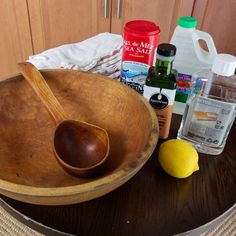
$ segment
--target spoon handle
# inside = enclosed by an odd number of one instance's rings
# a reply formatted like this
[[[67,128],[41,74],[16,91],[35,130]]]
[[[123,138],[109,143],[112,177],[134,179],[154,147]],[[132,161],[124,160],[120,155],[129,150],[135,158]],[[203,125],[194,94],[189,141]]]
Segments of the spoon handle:
[[[22,63],[18,63],[19,70],[24,77],[34,90],[46,107],[58,125],[61,121],[68,119],[68,117],[60,104],[52,92],[42,75],[36,67],[32,64],[28,62],[20,62]]]

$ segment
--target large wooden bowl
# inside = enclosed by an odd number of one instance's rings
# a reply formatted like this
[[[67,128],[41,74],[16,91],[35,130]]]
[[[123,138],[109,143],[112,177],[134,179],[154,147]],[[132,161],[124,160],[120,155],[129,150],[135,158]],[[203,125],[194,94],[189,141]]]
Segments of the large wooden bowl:
[[[104,128],[108,131],[111,147],[109,157],[100,176],[92,179],[84,179],[71,176],[64,171],[55,159],[53,152],[53,138],[55,123],[33,90],[21,76],[6,80],[0,83],[0,193],[14,199],[35,204],[54,205],[72,204],[89,200],[103,195],[119,187],[137,173],[149,158],[155,148],[158,138],[158,125],[156,116],[153,110],[143,97],[127,86],[106,77],[98,75],[67,70],[47,70],[41,72],[57,98],[71,118],[89,122]]]

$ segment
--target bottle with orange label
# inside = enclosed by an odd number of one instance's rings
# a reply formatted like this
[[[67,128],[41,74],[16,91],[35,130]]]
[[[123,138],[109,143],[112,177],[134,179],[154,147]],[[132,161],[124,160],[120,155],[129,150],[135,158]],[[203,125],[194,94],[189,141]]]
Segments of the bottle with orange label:
[[[143,95],[149,102],[154,109],[157,115],[159,123],[159,127],[160,131],[159,137],[163,139],[168,138],[171,121],[176,90],[176,78],[177,72],[172,70],[172,65],[176,52],[176,47],[171,44],[160,44],[157,49],[157,54],[155,67],[150,67],[148,75],[146,79],[146,82],[144,86],[144,91]]]

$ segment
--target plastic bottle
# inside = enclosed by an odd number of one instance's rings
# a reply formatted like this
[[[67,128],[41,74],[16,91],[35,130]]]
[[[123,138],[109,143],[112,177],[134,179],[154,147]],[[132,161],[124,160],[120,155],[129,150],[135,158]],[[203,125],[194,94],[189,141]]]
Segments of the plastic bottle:
[[[134,89],[141,94],[143,94],[143,86],[148,73],[149,67],[153,65],[154,57],[159,40],[160,34],[160,27],[153,22],[148,21],[144,20],[135,20],[126,23],[124,29],[123,51],[122,58],[122,68],[121,81]]]
[[[170,43],[176,46],[177,50],[175,60],[172,67],[178,71],[177,84],[176,92],[176,96],[175,100],[179,102],[185,103],[187,99],[190,88],[193,73],[200,70],[205,69],[211,69],[213,61],[217,53],[212,37],[207,33],[197,30],[196,31],[197,19],[192,17],[181,17],[178,22],[178,26],[176,27],[172,37]],[[200,47],[199,40],[204,40],[208,48],[209,52],[208,52]]]
[[[146,82],[144,86],[144,93],[143,95],[149,102],[154,109],[157,115],[159,123],[159,128],[160,130],[159,137],[163,139],[168,138],[171,121],[173,109],[174,100],[175,96],[176,80],[176,74],[172,70],[172,65],[176,52],[176,46],[169,44],[160,44],[157,49],[156,62],[155,67],[150,67],[149,73],[146,79]]]
[[[208,154],[217,155],[221,153],[225,146],[227,137],[229,133],[235,117],[236,110],[236,75],[234,74],[236,66],[236,57],[226,54],[219,54],[215,59],[211,70],[204,70],[197,73],[193,76],[193,86],[189,95],[179,131],[178,132],[178,138],[186,140],[192,143],[199,152]]]

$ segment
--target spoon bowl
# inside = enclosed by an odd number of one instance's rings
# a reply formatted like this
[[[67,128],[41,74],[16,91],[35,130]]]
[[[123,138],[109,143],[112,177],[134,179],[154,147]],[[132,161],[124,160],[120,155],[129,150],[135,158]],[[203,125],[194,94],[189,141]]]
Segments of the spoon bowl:
[[[106,130],[98,126],[81,121],[69,119],[67,115],[56,98],[55,97],[41,74],[34,65],[28,62],[23,62],[18,64],[20,72],[29,83],[46,107],[47,109],[54,119],[56,123],[56,127],[54,135],[54,150],[55,156],[62,168],[70,174],[86,178],[93,177],[101,171],[101,167],[109,155],[109,138]]]
[[[71,120],[65,120],[58,125],[55,131],[54,138],[54,149],[55,155],[58,161],[66,171],[74,175],[78,173],[82,177],[84,176],[91,177],[99,173],[99,167],[105,162],[108,152],[108,147],[109,145],[107,136],[106,131],[98,127],[86,124],[87,123]]]

